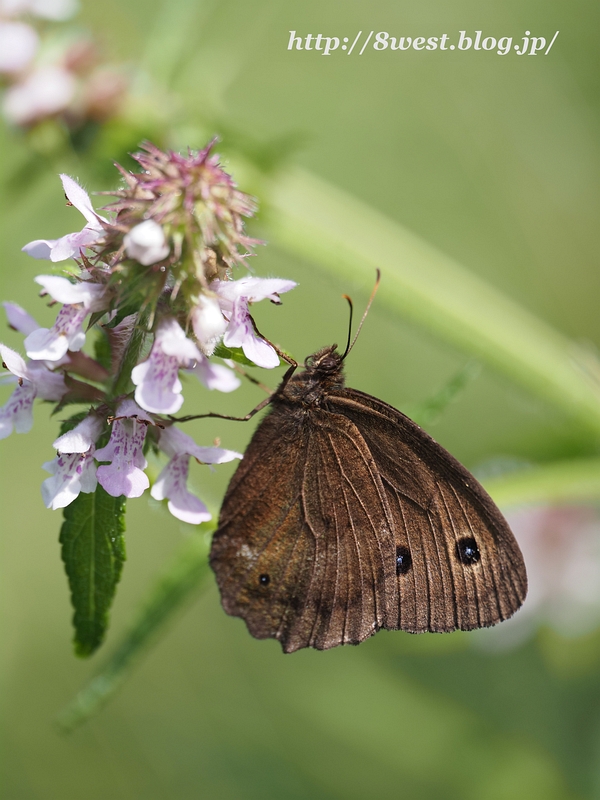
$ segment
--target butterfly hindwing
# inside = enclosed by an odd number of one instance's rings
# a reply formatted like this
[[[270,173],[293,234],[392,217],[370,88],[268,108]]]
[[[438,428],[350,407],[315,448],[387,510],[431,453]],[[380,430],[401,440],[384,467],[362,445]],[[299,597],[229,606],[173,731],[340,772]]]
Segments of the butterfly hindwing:
[[[507,523],[482,487],[464,467],[413,422],[394,408],[370,396],[351,389],[344,389],[328,396],[328,407],[352,421],[361,432],[373,457],[386,492],[392,517],[397,551],[407,550],[410,566],[398,574],[399,602],[397,627],[411,632],[465,630],[492,625],[511,616],[523,602],[527,587],[526,573],[521,554]]]

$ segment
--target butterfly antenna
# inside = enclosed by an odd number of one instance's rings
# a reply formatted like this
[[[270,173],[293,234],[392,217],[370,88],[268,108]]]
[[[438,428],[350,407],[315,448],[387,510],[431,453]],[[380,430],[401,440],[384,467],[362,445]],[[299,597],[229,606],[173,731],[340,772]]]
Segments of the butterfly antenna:
[[[353,307],[351,299],[347,295],[343,295],[345,299],[349,302],[350,308],[350,323],[348,341],[344,354],[342,356],[342,360],[344,360],[353,347],[359,335],[365,320],[367,316],[380,284],[381,274],[380,270],[376,269],[376,281],[370,297],[354,337],[350,342],[352,319],[352,313]]]

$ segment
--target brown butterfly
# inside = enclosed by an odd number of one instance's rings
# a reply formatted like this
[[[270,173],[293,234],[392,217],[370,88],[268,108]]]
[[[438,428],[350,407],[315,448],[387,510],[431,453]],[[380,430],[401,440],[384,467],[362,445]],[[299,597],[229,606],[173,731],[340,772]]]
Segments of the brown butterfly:
[[[342,644],[358,644],[382,628],[417,633],[475,629],[496,624],[514,614],[526,597],[527,577],[521,552],[502,514],[476,479],[452,456],[415,423],[393,407],[369,395],[344,386],[343,362],[352,345],[341,356],[333,344],[307,358],[302,373],[288,372],[268,402],[271,410],[259,425],[225,495],[210,555],[226,613],[243,618],[254,638],[277,638],[286,653],[305,647],[326,649]]]

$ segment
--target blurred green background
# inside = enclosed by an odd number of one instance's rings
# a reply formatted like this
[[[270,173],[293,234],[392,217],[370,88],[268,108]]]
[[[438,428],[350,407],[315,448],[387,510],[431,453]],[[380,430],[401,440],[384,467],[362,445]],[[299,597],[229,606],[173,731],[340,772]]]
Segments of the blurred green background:
[[[127,63],[138,95],[126,125],[112,127],[84,153],[32,160],[30,145],[16,132],[0,128],[2,219],[1,298],[22,303],[42,323],[54,316],[35,296],[32,278],[47,268],[19,252],[33,238],[58,236],[77,228],[76,212],[65,208],[56,172],[67,171],[92,190],[115,187],[109,162],[161,130],[172,147],[200,147],[215,132],[223,136],[221,151],[232,163],[298,165],[409,229],[576,342],[600,346],[598,244],[598,37],[600,5],[590,2],[395,2],[254,0],[84,2],[78,20],[100,38],[110,59]],[[116,599],[107,644],[89,663],[72,656],[69,599],[57,542],[60,514],[44,510],[39,491],[42,461],[51,459],[57,424],[40,404],[33,432],[0,443],[2,471],[2,797],[11,800],[102,798],[249,800],[261,798],[472,798],[476,800],[600,798],[600,639],[596,631],[571,639],[543,625],[517,648],[493,650],[476,648],[471,635],[421,636],[383,632],[358,647],[283,656],[276,641],[254,642],[241,622],[223,614],[213,579],[175,619],[106,708],[68,736],[57,731],[53,719],[97,669],[120,636],[157,575],[190,532],[156,503],[130,501],[127,516],[128,559]],[[585,425],[486,366],[429,430],[472,470],[499,458],[537,463],[598,454],[598,438]],[[374,280],[372,267],[344,276],[288,247],[279,237],[266,189],[262,213],[250,230],[270,241],[251,262],[257,274],[292,278],[300,283],[280,307],[256,307],[258,327],[299,358],[346,336],[347,306],[339,296],[346,291],[362,310]],[[347,366],[349,384],[406,410],[414,409],[442,388],[469,359],[469,355],[385,305],[386,272],[395,266],[383,262],[381,291]],[[415,36],[483,32],[492,36],[559,35],[549,56],[497,56],[494,52],[367,52],[361,57],[286,51],[290,31],[351,38],[361,29]],[[189,381],[184,411],[218,407],[226,413],[245,413],[262,398],[253,386],[219,398]],[[220,435],[224,447],[244,449],[253,426],[203,420],[187,430],[203,445]],[[212,474],[200,466],[193,475],[202,496],[216,510],[233,467],[225,465]],[[237,176],[242,189],[259,192],[266,185],[244,170]],[[2,341],[20,350],[22,337],[6,330]],[[276,385],[276,373],[260,377]]]

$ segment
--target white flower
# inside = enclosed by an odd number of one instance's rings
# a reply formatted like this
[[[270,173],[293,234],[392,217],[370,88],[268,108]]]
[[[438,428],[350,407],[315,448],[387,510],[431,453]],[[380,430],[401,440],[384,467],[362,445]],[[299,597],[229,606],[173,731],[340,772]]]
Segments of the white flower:
[[[224,345],[228,347],[241,347],[245,356],[259,366],[266,368],[273,368],[279,366],[279,357],[272,346],[256,334],[249,312],[249,303],[267,299],[279,304],[279,294],[293,289],[297,284],[292,281],[281,279],[266,279],[248,277],[235,281],[214,280],[209,287],[218,295],[222,312],[228,320],[228,325],[223,338]]]
[[[72,73],[62,67],[56,66],[41,67],[30,74],[21,82],[15,84],[7,89],[3,101],[3,113],[10,122],[17,125],[26,125],[64,110],[71,102],[74,97],[76,89],[76,80]]]
[[[211,390],[216,390],[226,393],[233,391],[239,387],[241,382],[232,370],[219,364],[214,364],[207,359],[202,353],[193,367],[187,370],[194,373],[204,386]]]
[[[34,57],[39,45],[39,34],[29,25],[19,21],[0,21],[0,73],[17,73],[25,69]]]
[[[113,496],[140,497],[149,485],[149,479],[143,471],[148,464],[143,454],[143,446],[147,430],[147,424],[153,424],[153,420],[132,400],[125,400],[117,409],[118,414],[113,423],[109,444],[95,452],[95,460],[112,462],[110,464],[98,466],[97,479],[107,493]]]
[[[196,337],[204,353],[208,356],[212,355],[217,344],[223,335],[227,327],[227,321],[223,315],[218,298],[213,295],[201,294],[192,312],[192,326]]]
[[[17,433],[27,433],[33,425],[32,406],[36,397],[48,400],[59,400],[67,391],[63,375],[51,371],[42,363],[31,362],[27,364],[21,356],[10,348],[0,344],[0,354],[2,361],[13,375],[7,379],[19,383],[9,400],[0,410],[0,439],[6,438],[15,429]]]
[[[41,465],[52,476],[43,481],[41,489],[45,506],[54,510],[65,507],[75,500],[81,492],[86,493],[93,493],[97,487],[96,466],[92,450],[86,453],[59,454],[52,460]]]
[[[175,414],[183,405],[182,386],[177,373],[180,367],[187,367],[202,356],[195,344],[186,337],[183,330],[174,318],[161,319],[156,332],[154,343],[148,359],[135,367],[132,371],[132,381],[136,385],[135,400],[143,408],[148,411],[165,414]]]
[[[167,258],[170,251],[163,228],[153,220],[149,219],[132,228],[124,237],[124,243],[126,252],[129,257],[136,260],[145,267]]]
[[[80,453],[86,453],[94,446],[104,427],[104,422],[96,413],[89,413],[78,425],[55,440],[52,446],[60,453],[65,453],[69,454]]]
[[[30,13],[41,18],[59,21],[65,20],[74,15],[78,8],[78,3],[74,0],[0,0],[0,12],[8,16],[14,16]]]
[[[104,426],[104,421],[96,414],[92,412],[75,427],[55,440],[53,447],[59,452],[53,460],[43,464],[43,469],[51,473],[51,477],[43,481],[41,489],[44,502],[47,508],[57,509],[65,507],[75,500],[80,492],[90,493],[95,491],[97,484],[96,472],[97,466],[94,458],[95,444]]]
[[[10,302],[3,302],[3,303],[9,326],[15,330],[27,336],[27,335],[40,328],[36,320],[18,304]]]
[[[151,491],[152,497],[157,500],[168,499],[168,507],[171,514],[182,521],[192,524],[198,524],[211,519],[211,515],[204,504],[187,490],[187,481],[190,455],[205,464],[215,464],[224,463],[243,456],[239,453],[216,447],[199,447],[191,438],[173,426],[169,426],[160,432],[159,446],[171,459],[160,474]]]
[[[59,312],[55,323],[51,329],[39,328],[28,335],[24,344],[29,357],[36,360],[58,361],[70,350],[74,352],[81,350],[85,342],[85,333],[83,329],[83,323],[89,312],[101,310],[105,307],[104,295],[105,286],[88,282],[72,283],[67,279],[59,276],[36,276],[35,281],[43,286],[53,299],[65,304]]]
[[[35,240],[24,246],[22,250],[33,257],[39,259],[48,259],[55,262],[81,256],[81,251],[102,239],[104,234],[104,229],[101,222],[108,222],[105,218],[99,215],[94,211],[88,194],[78,183],[64,173],[60,175],[65,194],[70,202],[86,219],[87,223],[81,231],[69,234],[55,240]]]

